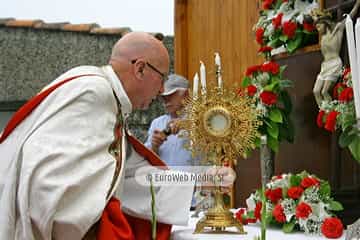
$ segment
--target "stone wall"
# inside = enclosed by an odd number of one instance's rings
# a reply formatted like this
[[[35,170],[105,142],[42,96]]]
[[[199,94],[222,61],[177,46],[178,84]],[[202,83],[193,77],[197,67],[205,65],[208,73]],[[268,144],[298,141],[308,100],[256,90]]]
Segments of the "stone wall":
[[[45,85],[70,68],[81,65],[94,65],[99,66],[107,64],[107,63],[113,44],[122,36],[118,34],[95,34],[88,32],[41,29],[37,29],[32,27],[16,27],[2,26],[0,25],[0,100],[1,106],[11,102],[24,101],[28,99],[36,93]],[[130,126],[134,133],[142,140],[144,140],[146,131],[152,119],[163,113],[163,108],[158,102],[154,102],[148,111],[135,111],[131,117]],[[169,51],[171,58],[171,67],[170,72],[173,72],[173,36],[166,36],[163,41]]]

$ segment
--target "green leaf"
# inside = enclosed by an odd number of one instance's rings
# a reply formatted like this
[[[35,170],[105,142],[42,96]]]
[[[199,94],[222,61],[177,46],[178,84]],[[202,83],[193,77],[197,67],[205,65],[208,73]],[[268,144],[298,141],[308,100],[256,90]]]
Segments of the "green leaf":
[[[330,210],[335,211],[342,211],[344,209],[341,203],[336,201],[331,201],[330,204]]]
[[[277,80],[273,81],[271,84],[266,85],[264,88],[265,91],[273,91],[274,87],[275,89],[276,87],[279,83],[279,81],[275,81]]]
[[[282,6],[283,1],[281,0],[277,0],[276,4],[275,5],[274,9],[276,9],[280,8],[281,4]]]
[[[295,226],[295,224],[292,220],[291,222],[287,223],[284,224],[282,230],[284,231],[282,232],[288,233],[292,232]]]
[[[274,122],[278,123],[282,123],[283,121],[282,115],[281,111],[277,108],[273,108],[270,112],[269,114],[269,118]]]
[[[272,138],[277,139],[278,139],[279,133],[279,129],[278,124],[272,121],[269,123],[272,125],[267,127],[267,132]]]
[[[331,192],[331,190],[330,186],[328,182],[325,182],[321,184],[320,187],[319,191],[321,195],[325,198],[330,196]]]
[[[349,149],[352,155],[355,159],[356,160],[360,163],[360,138],[357,136],[349,146]]]
[[[347,128],[344,132],[342,132],[339,138],[339,145],[343,148],[344,148],[350,145],[354,140],[357,136],[356,134],[349,134],[351,130],[351,127]]]
[[[266,45],[273,47],[271,48],[276,48],[280,46],[281,44],[279,43],[281,43],[278,38],[276,38],[272,40]]]
[[[286,35],[282,35],[279,37],[279,41],[280,40],[285,43],[288,39],[288,36]]]
[[[245,77],[244,77],[242,82],[241,85],[241,86],[245,88],[246,87],[250,85],[252,80],[251,79],[251,78],[247,76]]]
[[[270,136],[268,136],[268,144],[271,149],[276,153],[278,152],[279,146],[279,141],[277,139],[273,138]]]
[[[287,67],[287,65],[281,65],[280,68],[280,72],[279,70],[280,76],[281,80],[283,75],[283,74]]]
[[[295,50],[299,48],[302,42],[302,38],[303,38],[302,34],[296,34],[294,39],[289,40],[287,44],[286,43],[286,47],[289,53],[291,53],[295,52]]]
[[[299,186],[302,180],[302,178],[300,176],[296,175],[291,175],[290,179],[290,183],[291,187],[298,186]]]
[[[288,79],[284,79],[280,81],[279,85],[281,88],[281,89],[293,87],[294,86],[293,81],[292,81]]]

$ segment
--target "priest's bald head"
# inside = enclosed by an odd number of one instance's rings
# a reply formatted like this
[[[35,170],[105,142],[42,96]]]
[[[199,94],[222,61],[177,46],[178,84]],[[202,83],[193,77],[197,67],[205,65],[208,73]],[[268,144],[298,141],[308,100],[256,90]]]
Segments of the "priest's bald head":
[[[167,50],[161,41],[149,34],[140,32],[132,32],[127,34],[123,37],[114,45],[109,63],[110,63],[121,82],[132,104],[134,109],[146,109],[157,95],[161,94],[164,90],[163,86],[164,82],[167,78],[170,62]]]

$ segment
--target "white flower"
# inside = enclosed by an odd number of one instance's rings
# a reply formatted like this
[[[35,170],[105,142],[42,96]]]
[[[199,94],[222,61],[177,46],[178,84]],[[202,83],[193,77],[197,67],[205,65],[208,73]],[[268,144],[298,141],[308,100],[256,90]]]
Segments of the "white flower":
[[[266,116],[268,111],[267,112],[267,107],[260,102],[259,101],[256,107],[256,110],[259,111],[262,116]]]
[[[285,198],[281,203],[281,205],[283,208],[284,213],[286,217],[286,221],[289,222],[290,222],[291,218],[295,215],[295,210],[296,204],[294,200],[289,198]]]
[[[298,219],[299,225],[301,230],[305,232],[307,234],[320,234],[321,232],[321,228],[322,220],[317,217],[316,215],[312,214],[311,213],[307,219]]]
[[[330,205],[326,204],[322,203],[324,202],[318,202],[320,203],[311,204],[310,202],[310,205],[312,209],[312,214],[316,216],[322,221],[326,218],[330,217],[331,216],[326,210],[326,208]]]
[[[288,188],[290,187],[290,183],[289,178],[290,180],[290,175],[286,175],[284,174],[281,179],[276,179],[271,181],[267,184],[267,188],[275,189],[276,188]]]
[[[270,76],[269,73],[265,72],[258,74],[256,78],[256,79],[259,83],[261,86],[265,86],[268,82],[270,80]]]
[[[246,199],[247,211],[254,211],[256,206],[255,197],[256,196],[252,193],[249,197],[249,198]]]
[[[314,186],[307,188],[302,195],[300,199],[300,201],[303,201],[309,203],[318,203],[320,200],[319,194],[319,190],[317,186]]]

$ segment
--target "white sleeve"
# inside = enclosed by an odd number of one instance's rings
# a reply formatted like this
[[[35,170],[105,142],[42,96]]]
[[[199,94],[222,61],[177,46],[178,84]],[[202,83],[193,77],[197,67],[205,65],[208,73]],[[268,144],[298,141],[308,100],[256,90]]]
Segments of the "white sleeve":
[[[176,225],[187,225],[193,190],[195,182],[193,180],[191,184],[183,185],[167,185],[156,187],[155,201],[157,221],[164,223]],[[149,186],[143,186],[136,181],[134,175],[137,169],[141,167],[150,166],[147,161],[133,150],[131,156],[127,161],[125,171],[125,177],[123,193],[121,199],[123,211],[133,216],[150,220],[152,215],[151,210],[151,195]]]
[[[106,196],[110,188],[115,168],[115,159],[107,152],[113,138],[113,129],[115,124],[116,114],[113,113],[113,103],[100,94],[109,90],[112,95],[111,88],[107,89],[100,84],[91,89],[86,90],[63,106],[52,116],[36,129],[23,146],[23,163],[19,185],[18,196],[20,200],[21,220],[22,224],[31,225],[32,233],[36,239],[54,239],[59,240],[82,239],[91,226],[98,220],[106,204]]]

